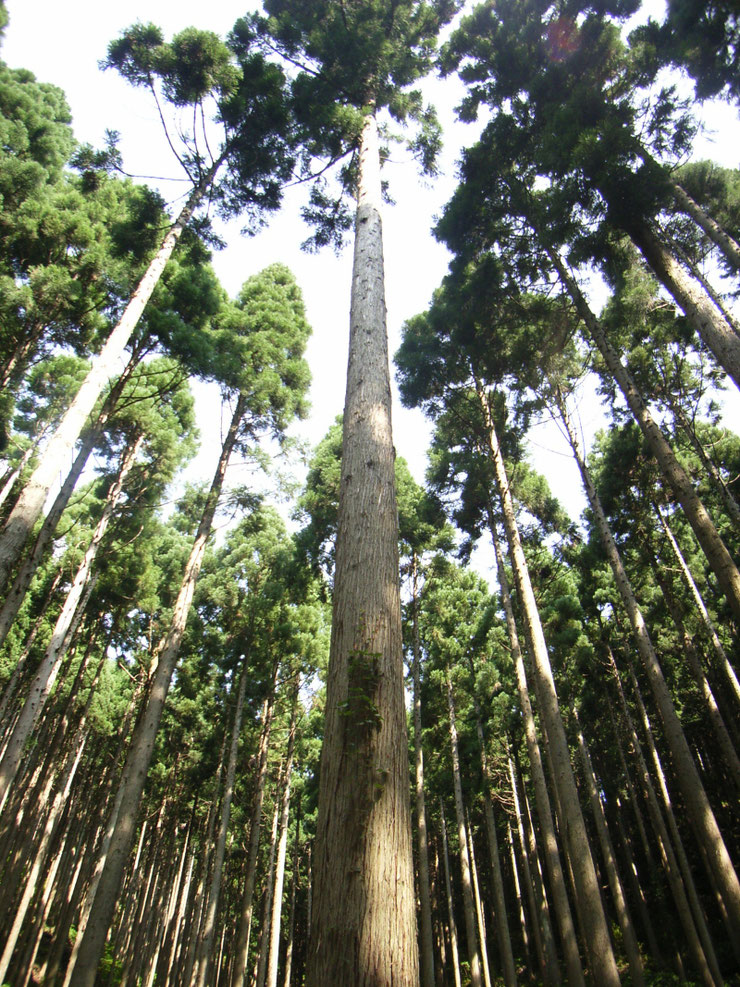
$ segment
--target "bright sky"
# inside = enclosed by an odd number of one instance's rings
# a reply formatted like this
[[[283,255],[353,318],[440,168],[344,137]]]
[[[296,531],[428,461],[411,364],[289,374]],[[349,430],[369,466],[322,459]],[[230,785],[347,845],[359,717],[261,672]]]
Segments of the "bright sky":
[[[146,94],[133,90],[113,72],[100,73],[96,62],[105,56],[107,43],[136,20],[158,24],[167,37],[191,24],[225,34],[250,0],[223,0],[210,4],[188,0],[126,0],[123,4],[86,0],[7,0],[10,17],[2,56],[9,65],[31,69],[41,81],[53,82],[64,90],[72,110],[77,140],[100,145],[106,128],[119,131],[126,170],[137,175],[177,175],[177,164],[166,153],[156,113]],[[351,249],[337,257],[330,251],[308,256],[299,249],[306,232],[296,214],[301,193],[288,195],[284,210],[255,239],[238,236],[239,223],[227,231],[229,246],[214,257],[214,265],[226,289],[235,295],[244,279],[276,260],[287,264],[294,272],[303,291],[314,334],[308,352],[313,375],[311,420],[300,431],[313,444],[322,437],[343,406],[347,352]],[[430,226],[455,187],[455,164],[461,145],[472,142],[476,134],[454,120],[453,107],[460,96],[452,81],[431,80],[427,88],[445,126],[445,143],[440,176],[433,184],[423,182],[399,150],[385,170],[396,205],[386,209],[384,222],[389,342],[391,356],[399,344],[403,321],[425,308],[447,268],[447,252],[431,238]],[[583,503],[577,473],[552,427],[540,426],[531,436],[537,465],[572,516],[577,517]],[[423,480],[429,429],[421,414],[404,410],[397,400],[393,411],[396,451],[408,460],[416,479]],[[736,111],[723,106],[710,113],[710,133],[698,156],[712,157],[726,165],[737,166],[738,124]],[[218,451],[216,441],[211,441],[219,422],[200,421],[205,447],[197,466],[208,477]],[[602,421],[592,399],[581,408],[587,437]],[[214,401],[200,401],[201,415],[217,417]],[[173,184],[162,189],[171,200],[179,193]],[[654,0],[658,17],[663,2]]]

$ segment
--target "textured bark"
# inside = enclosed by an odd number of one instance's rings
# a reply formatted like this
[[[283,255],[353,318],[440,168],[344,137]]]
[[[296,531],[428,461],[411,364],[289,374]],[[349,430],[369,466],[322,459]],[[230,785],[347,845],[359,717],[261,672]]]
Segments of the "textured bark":
[[[731,859],[700,778],[644,620],[620,557],[595,487],[590,476],[568,417],[564,404],[560,401],[559,412],[578,465],[602,544],[610,564],[624,607],[627,612],[639,655],[648,678],[661,719],[665,736],[690,823],[698,841],[704,846],[714,878],[721,890],[731,920],[734,938],[740,939],[740,884]]]
[[[353,272],[349,359],[343,429],[342,475],[338,511],[332,630],[314,862],[313,911],[307,970],[308,987],[417,987],[419,979],[408,779],[408,753],[403,687],[397,516],[385,310],[380,202],[381,198],[377,124],[373,112],[367,114],[362,136]]]
[[[158,650],[151,688],[143,711],[135,728],[120,785],[123,794],[121,806],[95,900],[95,906],[85,930],[74,970],[75,987],[93,987],[106,936],[112,917],[126,862],[133,838],[140,800],[143,792],[160,720],[179,652],[195,588],[229,460],[246,407],[246,398],[240,394],[226,437],[174,607],[170,627]]]
[[[463,892],[463,905],[470,970],[471,987],[481,987],[482,982],[480,957],[476,927],[476,913],[473,890],[463,800],[456,727],[454,697],[449,670],[447,676],[447,689],[450,741],[453,776],[453,787],[455,802],[458,836],[458,840]]]
[[[486,396],[479,394],[488,432],[487,448],[501,502],[503,517],[518,596],[522,610],[527,641],[540,696],[540,714],[548,740],[555,784],[558,789],[564,817],[564,838],[582,909],[582,922],[595,976],[601,987],[616,987],[620,982],[587,835],[581,811],[546,643],[518,530],[513,502],[502,454]]]
[[[211,168],[192,192],[131,297],[119,322],[110,335],[65,415],[46,446],[41,461],[27,483],[6,522],[0,538],[0,591],[4,588],[39,515],[50,490],[67,462],[91,412],[106,383],[115,373],[120,359],[183,231],[211,183],[223,160],[223,156]]]
[[[498,581],[505,613],[512,658],[515,668],[520,706],[524,722],[524,729],[535,797],[535,806],[542,836],[545,863],[550,881],[555,913],[562,942],[569,987],[586,987],[578,947],[578,943],[568,898],[566,885],[561,863],[550,801],[535,725],[523,658],[519,642],[509,586],[498,536],[492,513],[489,508],[489,524],[496,557]]]
[[[740,624],[740,573],[689,478],[660,429],[652,417],[646,402],[610,344],[601,325],[594,315],[575,281],[556,252],[551,249],[548,254],[563,284],[573,300],[579,314],[621,391],[641,431],[667,482],[681,506],[732,610],[736,620]]]
[[[116,480],[109,490],[104,508],[56,623],[44,657],[33,680],[28,697],[9,742],[0,766],[0,806],[4,803],[8,789],[18,769],[24,747],[51,692],[73,631],[73,621],[79,620],[84,612],[83,599],[86,588],[90,588],[91,570],[100,545],[116,508],[121,498],[125,481],[133,465],[143,440],[142,436],[127,447],[122,457]]]
[[[300,835],[301,813],[301,803],[299,798],[297,806],[296,821],[296,831],[293,856],[291,883],[290,910],[283,977],[283,987],[290,987],[292,976],[292,968],[295,930],[296,898],[299,874]]]

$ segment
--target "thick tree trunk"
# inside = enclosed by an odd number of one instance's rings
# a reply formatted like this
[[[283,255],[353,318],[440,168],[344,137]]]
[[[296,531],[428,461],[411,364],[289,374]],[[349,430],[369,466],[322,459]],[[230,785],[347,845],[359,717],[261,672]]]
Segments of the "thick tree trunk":
[[[246,407],[247,398],[240,394],[226,437],[174,607],[169,631],[158,650],[150,693],[135,728],[120,786],[124,795],[91,915],[87,925],[74,969],[75,987],[93,987],[108,928],[110,924],[133,836],[140,802],[166,697],[177,660],[195,588],[229,460]]]
[[[722,892],[732,924],[733,934],[740,941],[740,883],[700,778],[644,620],[620,557],[595,487],[587,468],[568,417],[564,403],[559,400],[559,412],[578,466],[604,550],[609,561],[624,607],[628,614],[636,644],[663,724],[664,734],[669,747],[677,780],[681,790],[688,817],[697,839],[705,848],[713,875]]]
[[[562,869],[549,795],[537,736],[523,658],[519,642],[508,580],[492,510],[488,509],[489,525],[496,557],[498,581],[505,613],[513,663],[515,668],[520,706],[524,722],[524,729],[535,797],[535,804],[544,846],[545,863],[550,881],[555,913],[562,942],[569,987],[585,987],[576,933],[571,912],[564,875]]]
[[[50,490],[67,462],[91,412],[106,383],[115,373],[120,359],[183,231],[209,187],[223,161],[223,156],[212,166],[192,192],[131,297],[119,322],[110,335],[65,415],[46,446],[39,465],[26,484],[0,535],[0,592],[4,588],[39,515]]]
[[[0,766],[0,807],[4,802],[10,785],[17,772],[24,747],[48,698],[57,676],[63,656],[70,639],[73,621],[77,615],[82,616],[83,609],[80,604],[91,577],[91,570],[98,550],[114,512],[121,498],[125,481],[134,463],[143,439],[141,435],[137,440],[129,445],[122,456],[117,478],[109,490],[104,508],[90,543],[77,572],[53,631],[43,659],[31,686],[30,692],[9,742]]]
[[[408,754],[403,686],[397,517],[391,420],[391,400],[386,337],[377,123],[373,112],[367,114],[362,135],[353,273],[349,361],[343,429],[342,473],[337,530],[332,629],[314,864],[313,916],[307,970],[308,987],[419,987],[418,958],[408,782]]]
[[[422,741],[421,708],[421,679],[420,672],[421,650],[418,620],[419,601],[418,568],[415,556],[412,563],[413,625],[413,663],[412,667],[413,687],[416,818],[417,828],[420,913],[421,975],[421,987],[434,987],[434,959],[432,930],[427,829],[424,788],[424,765]]]
[[[456,726],[454,698],[449,670],[447,674],[447,691],[450,741],[453,776],[453,787],[455,802],[463,893],[463,904],[470,971],[471,987],[482,987],[480,956],[476,928],[476,914],[471,874],[470,860],[466,832]]]
[[[516,585],[524,620],[526,635],[535,675],[539,683],[540,713],[547,737],[554,770],[554,782],[559,791],[563,815],[564,838],[582,908],[582,921],[595,977],[602,987],[616,987],[620,982],[600,893],[581,810],[547,648],[518,530],[513,502],[502,454],[487,399],[481,391],[479,395],[488,433],[488,451],[501,501],[504,523]]]
[[[613,375],[665,478],[681,506],[732,610],[736,620],[740,624],[740,572],[720,536],[688,476],[650,413],[646,403],[628,372],[622,364],[572,276],[555,250],[549,250],[548,255],[604,360],[607,367]]]

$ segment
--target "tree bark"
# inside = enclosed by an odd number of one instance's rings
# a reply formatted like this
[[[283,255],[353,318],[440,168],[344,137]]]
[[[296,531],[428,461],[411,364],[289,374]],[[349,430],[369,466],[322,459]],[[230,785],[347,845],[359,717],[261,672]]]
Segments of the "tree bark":
[[[461,987],[461,980],[457,934],[452,892],[446,824],[443,806],[440,799],[440,814],[442,831],[443,856],[445,879],[445,884],[449,923],[449,931],[455,987]]]
[[[380,202],[381,196],[377,123],[372,110],[366,116],[362,134],[353,273],[349,359],[343,427],[342,475],[338,511],[332,630],[314,862],[313,913],[307,970],[308,987],[417,987],[419,980],[408,777],[408,754],[403,687],[397,516],[385,310]]]
[[[693,199],[679,183],[672,181],[671,183],[674,196],[680,210],[690,216],[720,250],[726,259],[736,270],[740,271],[740,245]]]
[[[120,785],[124,795],[95,899],[95,905],[85,930],[74,970],[75,987],[93,987],[108,928],[110,924],[133,836],[140,801],[143,791],[159,724],[184,633],[188,615],[229,460],[248,399],[240,393],[226,437],[174,607],[169,631],[158,649],[150,692],[135,729]]]

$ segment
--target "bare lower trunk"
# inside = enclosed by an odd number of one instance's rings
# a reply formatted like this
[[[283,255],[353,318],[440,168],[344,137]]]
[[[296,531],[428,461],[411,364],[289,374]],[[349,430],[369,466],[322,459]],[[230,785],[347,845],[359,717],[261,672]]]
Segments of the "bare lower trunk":
[[[523,615],[527,641],[540,696],[540,713],[547,737],[554,770],[554,782],[559,793],[564,819],[564,840],[582,907],[582,921],[595,976],[602,987],[616,987],[620,982],[587,835],[582,815],[570,759],[570,754],[561,715],[546,643],[517,526],[514,506],[501,450],[486,396],[480,391],[481,408],[485,417],[488,434],[487,450],[494,470],[495,481],[501,501],[504,523],[517,590]]]
[[[455,987],[461,987],[461,980],[457,934],[453,903],[446,824],[443,807],[440,800],[440,812],[442,831],[443,857],[445,878],[445,884],[449,921],[449,931]]]
[[[124,795],[91,915],[83,937],[74,971],[75,987],[93,987],[106,936],[113,914],[126,862],[133,838],[138,811],[162,713],[182,641],[196,583],[200,570],[229,459],[246,406],[246,398],[240,394],[223,447],[174,607],[169,631],[158,650],[155,670],[149,695],[134,732],[120,786]]]
[[[470,968],[470,976],[472,987],[482,987],[480,956],[476,928],[476,917],[467,838],[460,771],[453,690],[449,670],[447,676],[447,687],[450,739],[453,775],[453,785],[457,822],[459,853],[462,879],[464,915]]]
[[[424,765],[422,741],[420,660],[421,648],[419,638],[418,616],[419,598],[418,575],[416,557],[413,561],[413,665],[412,669],[413,685],[416,817],[417,827],[420,916],[421,920],[420,936],[421,948],[421,987],[434,987],[434,960],[431,913],[427,829],[424,788]]]
[[[578,466],[604,549],[608,559],[623,603],[628,615],[639,654],[650,684],[660,715],[689,820],[698,840],[705,848],[714,878],[721,889],[732,924],[733,936],[740,941],[740,884],[699,775],[675,708],[641,611],[638,605],[615,543],[595,487],[588,471],[570,423],[564,404],[561,399],[559,410]]]
[[[362,136],[353,274],[349,360],[343,427],[342,475],[337,528],[332,630],[314,862],[313,914],[307,969],[308,987],[418,987],[419,978],[408,780],[408,759],[403,684],[397,520],[385,311],[380,201],[381,195],[376,119],[371,111],[366,117]]]
[[[524,663],[519,642],[509,586],[493,515],[489,509],[489,522],[497,563],[497,573],[506,619],[512,657],[515,668],[520,705],[524,721],[524,729],[535,796],[535,804],[544,846],[545,863],[550,881],[556,918],[562,941],[569,987],[585,987],[575,928],[572,917],[564,875],[562,869],[550,802],[529,693]]]
[[[109,490],[104,508],[90,543],[80,565],[55,626],[44,657],[31,686],[30,692],[0,764],[0,805],[4,804],[8,789],[18,769],[24,747],[44,707],[56,679],[70,636],[73,620],[82,609],[80,605],[91,578],[91,570],[98,550],[123,491],[123,486],[143,440],[143,435],[127,447],[122,457],[116,480]]]

